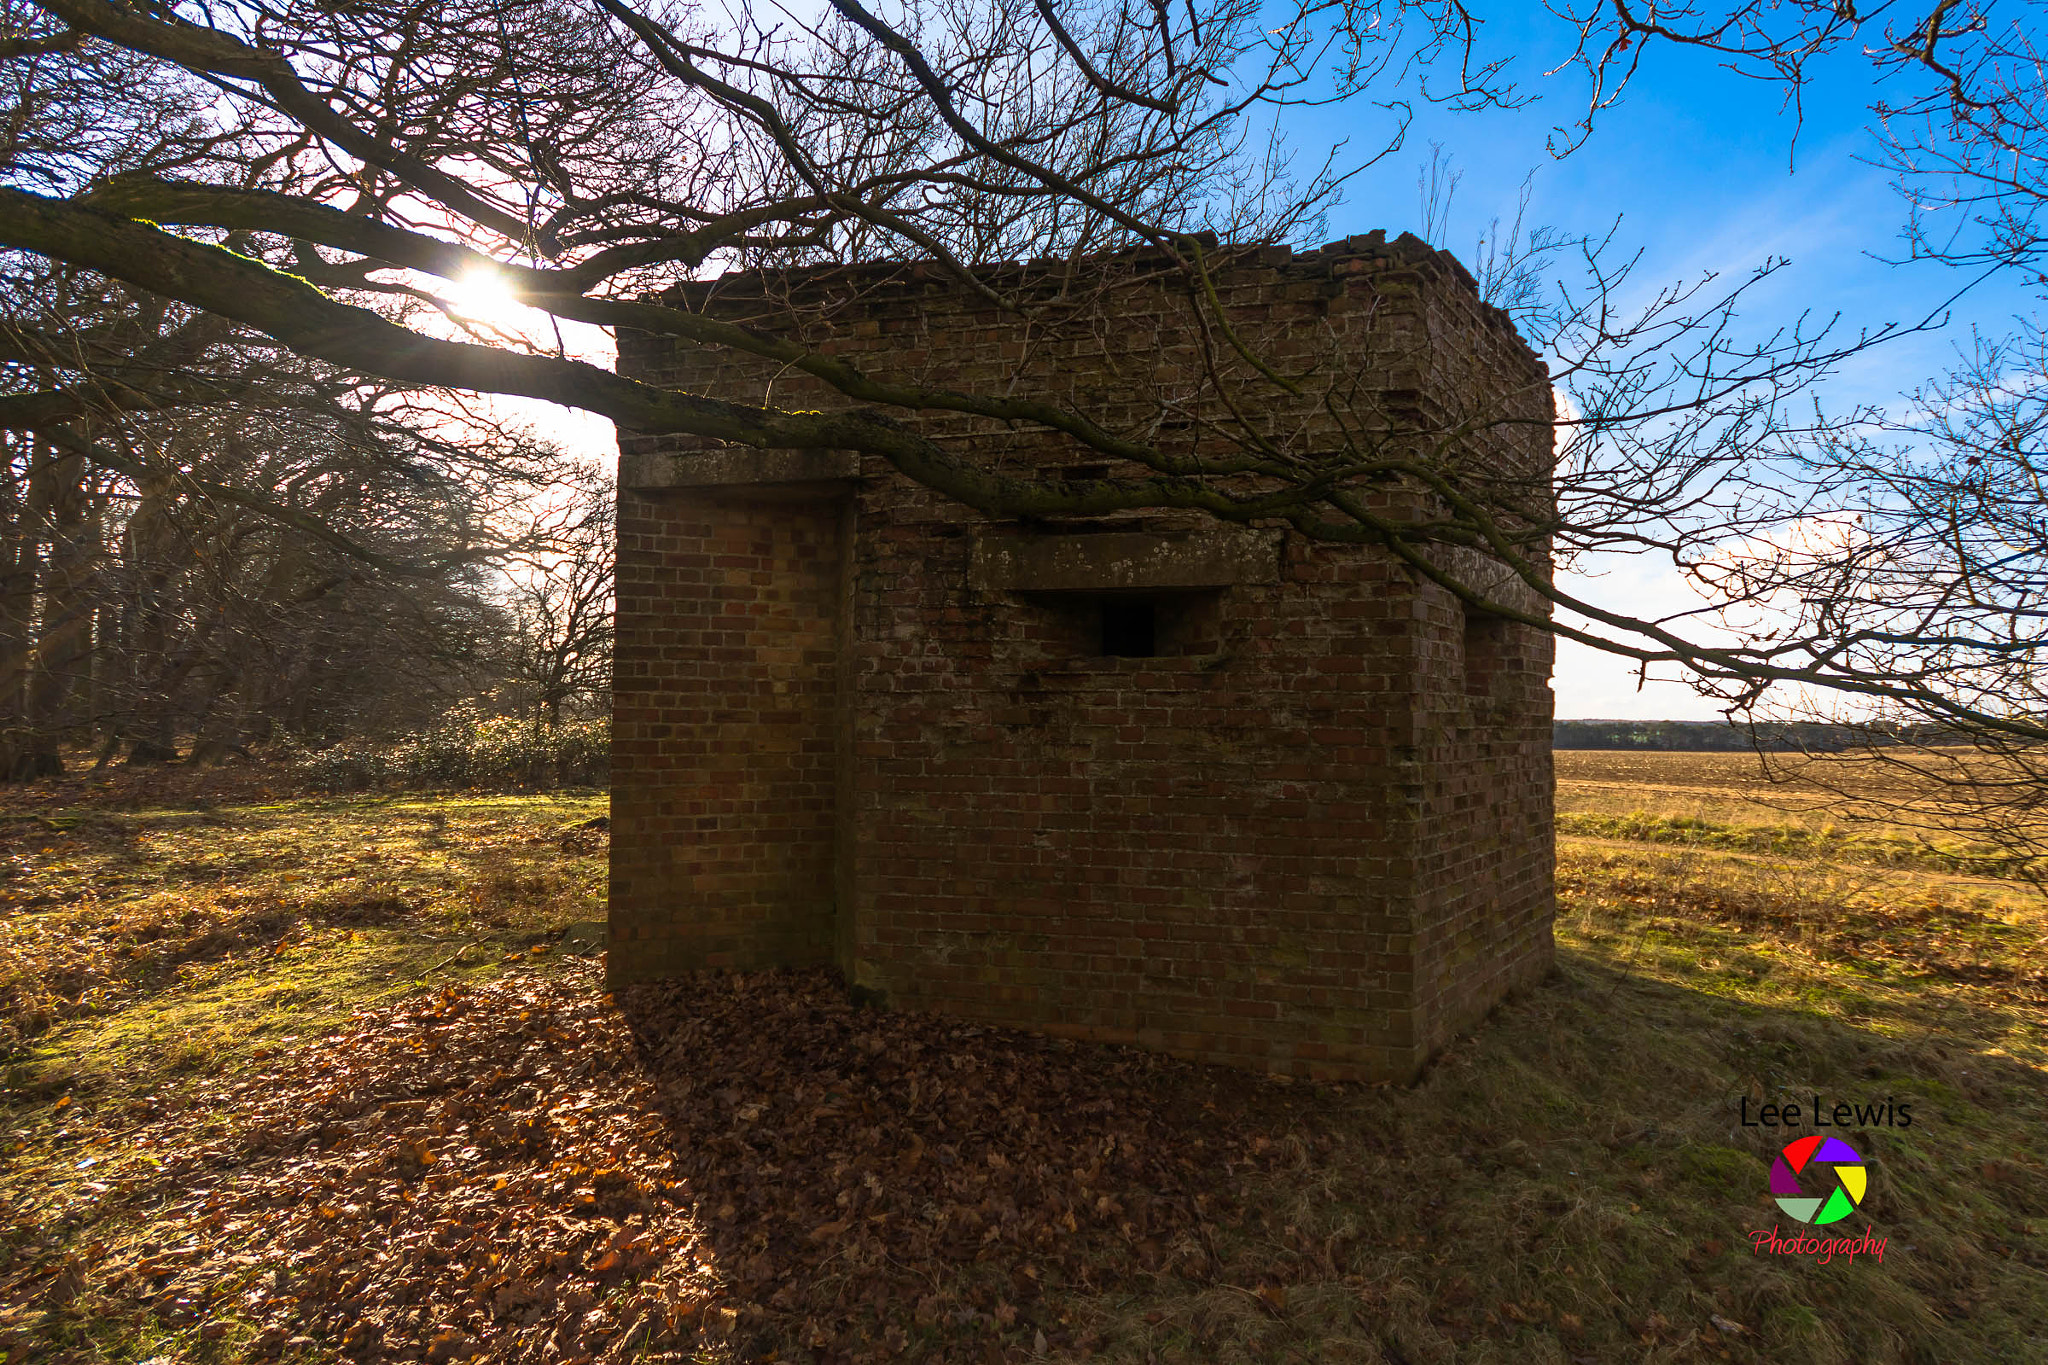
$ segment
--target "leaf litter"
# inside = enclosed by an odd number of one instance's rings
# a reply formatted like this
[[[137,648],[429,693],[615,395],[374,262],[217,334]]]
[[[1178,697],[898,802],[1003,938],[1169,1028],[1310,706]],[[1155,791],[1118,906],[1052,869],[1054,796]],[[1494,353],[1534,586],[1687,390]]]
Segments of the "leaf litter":
[[[835,976],[824,971],[715,975],[627,990],[616,1003],[587,978],[524,972],[453,987],[359,1015],[343,1031],[237,1078],[196,1089],[121,1138],[122,1157],[10,1202],[0,1277],[0,1344],[11,1360],[95,1359],[49,1345],[80,1315],[147,1322],[233,1348],[230,1358],[607,1362],[643,1359],[1016,1360],[1095,1344],[1057,1309],[1062,1294],[1133,1288],[1160,1273],[1249,1289],[1256,1270],[1216,1230],[1242,1221],[1244,1176],[1276,1169],[1299,1127],[1296,1098],[1280,1083],[1140,1052],[853,1006]],[[145,1215],[127,1242],[108,1225],[86,1244],[63,1229],[107,1212],[105,1200]]]

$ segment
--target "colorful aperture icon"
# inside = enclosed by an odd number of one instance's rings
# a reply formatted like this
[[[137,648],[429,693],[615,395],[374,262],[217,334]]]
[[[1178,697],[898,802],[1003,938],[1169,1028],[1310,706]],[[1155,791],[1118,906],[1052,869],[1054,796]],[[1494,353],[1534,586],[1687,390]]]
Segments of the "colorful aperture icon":
[[[1801,1222],[1823,1226],[1848,1216],[1862,1203],[1867,1187],[1867,1170],[1859,1153],[1840,1139],[1813,1135],[1788,1143],[1771,1166],[1770,1189],[1783,1213]]]

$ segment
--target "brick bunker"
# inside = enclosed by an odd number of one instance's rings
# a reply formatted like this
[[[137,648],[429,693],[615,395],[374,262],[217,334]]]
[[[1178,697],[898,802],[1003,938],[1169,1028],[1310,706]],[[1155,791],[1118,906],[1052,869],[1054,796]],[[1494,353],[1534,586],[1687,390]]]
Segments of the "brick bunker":
[[[1180,512],[1034,524],[994,522],[852,453],[761,450],[621,432],[609,972],[614,985],[707,969],[829,964],[888,1004],[1307,1076],[1400,1081],[1552,961],[1551,637],[1539,629],[1465,614],[1457,599],[1376,548],[1329,544],[1268,523],[1239,527]],[[1334,381],[1359,430],[1550,486],[1550,388],[1539,362],[1449,255],[1376,233],[1305,254],[1270,248],[1221,269],[1217,293],[1238,331],[1276,364],[1322,376],[1299,410],[1263,409],[1251,419],[1314,433]],[[987,392],[1019,372],[1111,426],[1148,422],[1151,440],[1177,438],[1160,396],[1211,406],[1188,291],[1122,256],[1102,262],[1113,326],[1051,329],[1049,342],[913,267],[871,266],[685,285],[692,307],[810,341],[876,371]],[[620,372],[718,397],[804,409],[847,404],[809,376],[688,343],[622,333]],[[939,413],[915,419],[926,433],[980,457],[1097,481],[1120,470],[1067,438]],[[1007,284],[1059,290],[1057,267],[1018,265]],[[1390,484],[1375,506],[1420,505]]]

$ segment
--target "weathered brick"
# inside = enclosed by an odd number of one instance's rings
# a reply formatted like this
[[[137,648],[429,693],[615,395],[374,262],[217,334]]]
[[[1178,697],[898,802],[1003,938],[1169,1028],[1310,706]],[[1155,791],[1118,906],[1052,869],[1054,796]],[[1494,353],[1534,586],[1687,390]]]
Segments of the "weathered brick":
[[[1551,961],[1550,637],[1532,628],[1465,619],[1457,601],[1378,550],[1309,542],[1277,525],[1257,573],[1236,551],[1117,566],[1102,588],[1152,592],[1142,573],[1183,574],[1155,592],[1157,657],[1098,657],[1101,608],[1081,541],[1013,554],[1015,539],[1044,533],[962,512],[873,459],[721,450],[696,439],[622,435],[610,973],[616,983],[699,969],[830,962],[896,1004],[1317,1077],[1400,1079]],[[1453,453],[1548,477],[1548,382],[1527,349],[1446,256],[1372,237],[1306,256],[1272,255],[1222,280],[1239,326],[1281,356],[1311,357],[1310,333],[1348,338],[1389,422],[1443,426],[1477,400],[1497,400],[1517,417]],[[1021,346],[1004,320],[880,267],[859,278],[859,297],[810,322],[808,339],[856,362],[970,389],[1061,375],[1107,420],[1122,420],[1134,384],[1174,384],[1193,353],[1186,301],[1156,287],[1110,337]],[[620,337],[620,371],[732,400],[844,406],[809,377],[628,332]],[[919,419],[928,434],[1048,466],[1104,463],[1063,439],[936,413]],[[737,276],[691,302],[776,330],[776,292]],[[1169,546],[1209,525],[1167,515],[1119,520],[1113,530]],[[1413,493],[1375,488],[1365,498],[1390,515],[1418,508]],[[846,282],[828,273],[795,287],[825,297]],[[976,552],[987,536],[1012,538],[995,559]]]

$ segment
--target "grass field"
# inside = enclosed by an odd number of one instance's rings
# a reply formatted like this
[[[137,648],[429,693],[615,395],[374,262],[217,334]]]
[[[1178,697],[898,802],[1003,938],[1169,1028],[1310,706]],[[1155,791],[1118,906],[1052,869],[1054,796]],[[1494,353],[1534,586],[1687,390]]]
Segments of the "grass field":
[[[313,800],[254,784],[182,795],[174,783],[12,791],[0,808],[0,1024],[7,1033],[0,1344],[10,1362],[317,1360],[975,1360],[1483,1362],[2048,1360],[2048,919],[2031,887],[1901,851],[1905,834],[1793,809],[1724,755],[1560,754],[1559,971],[1455,1047],[1413,1089],[1285,1085],[1136,1054],[850,1008],[819,976],[743,977],[611,1002],[574,926],[602,913],[601,795]],[[1844,1228],[1885,1240],[1882,1260],[1756,1254],[1750,1234],[1786,1223],[1767,1193],[1767,1162],[1794,1131],[1742,1124],[1743,1106],[1810,1098],[1910,1107],[1913,1124],[1845,1127],[1873,1171],[1868,1199]]]
[[[1773,756],[1768,769],[1751,754],[1567,750],[1556,754],[1559,831],[1566,836],[1603,837],[1760,851],[2022,881],[2046,872],[2032,839],[1989,841],[1967,828],[1976,812],[1958,804],[1941,779],[1965,775],[1981,781],[1998,775],[1990,762],[1944,753],[1909,755],[1889,761],[1852,756]],[[2031,787],[2027,773],[2008,778],[2018,792]]]

